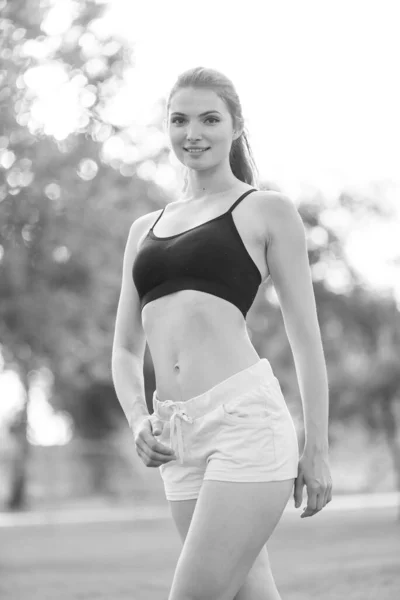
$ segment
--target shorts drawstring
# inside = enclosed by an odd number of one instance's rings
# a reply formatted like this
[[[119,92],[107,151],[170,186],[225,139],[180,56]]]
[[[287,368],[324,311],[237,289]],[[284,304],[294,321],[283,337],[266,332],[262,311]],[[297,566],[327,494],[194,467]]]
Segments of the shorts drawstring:
[[[175,402],[171,400],[167,400],[163,402],[163,406],[168,407],[170,406],[173,410],[173,413],[170,419],[170,428],[171,444],[173,449],[178,455],[180,464],[183,464],[184,452],[184,445],[181,420],[191,423],[193,423],[193,419]],[[175,441],[176,438],[177,444]]]

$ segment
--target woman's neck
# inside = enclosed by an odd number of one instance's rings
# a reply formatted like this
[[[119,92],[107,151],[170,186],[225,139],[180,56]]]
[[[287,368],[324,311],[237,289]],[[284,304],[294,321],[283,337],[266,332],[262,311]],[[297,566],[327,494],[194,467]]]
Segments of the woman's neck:
[[[237,178],[233,181],[229,182],[217,186],[204,184],[205,185],[195,186],[196,187],[189,186],[185,193],[184,197],[182,199],[187,202],[199,200],[203,199],[207,197],[221,195],[229,192],[242,183]]]

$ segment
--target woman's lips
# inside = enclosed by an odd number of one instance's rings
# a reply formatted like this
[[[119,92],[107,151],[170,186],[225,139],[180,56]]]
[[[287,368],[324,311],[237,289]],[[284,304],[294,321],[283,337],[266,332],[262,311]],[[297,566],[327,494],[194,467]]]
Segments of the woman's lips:
[[[196,151],[192,151],[192,153],[189,149],[185,148],[183,149],[188,152],[190,154],[201,154],[211,148],[200,149]]]

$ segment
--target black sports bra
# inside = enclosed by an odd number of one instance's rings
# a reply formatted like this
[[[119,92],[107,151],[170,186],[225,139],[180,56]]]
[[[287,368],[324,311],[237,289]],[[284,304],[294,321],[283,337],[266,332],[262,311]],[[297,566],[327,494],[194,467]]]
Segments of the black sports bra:
[[[133,278],[141,303],[141,311],[147,303],[163,296],[185,289],[197,290],[217,296],[235,305],[245,317],[253,302],[262,280],[261,273],[249,254],[235,225],[232,215],[233,209],[249,194],[257,190],[253,188],[247,191],[237,199],[228,211],[206,222],[178,234],[166,237],[157,237],[152,230],[164,212],[164,208],[142,243],[133,263],[132,272]]]

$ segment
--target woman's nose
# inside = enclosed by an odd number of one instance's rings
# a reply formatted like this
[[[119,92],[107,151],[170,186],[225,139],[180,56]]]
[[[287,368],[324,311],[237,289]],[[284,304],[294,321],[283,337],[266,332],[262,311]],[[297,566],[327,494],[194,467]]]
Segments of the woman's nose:
[[[188,141],[194,141],[200,138],[199,132],[197,126],[193,125],[189,125],[191,126],[188,126],[186,134]]]
[[[192,134],[188,134],[187,137],[187,141],[190,142],[194,142],[194,143],[200,140],[200,136],[198,135]]]

